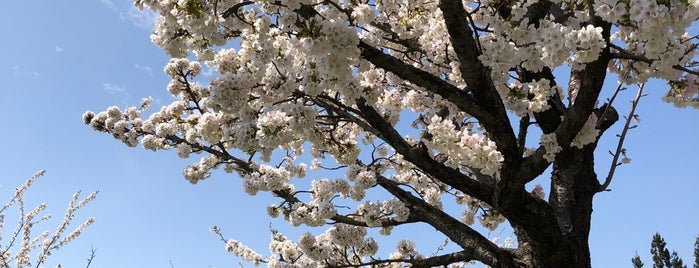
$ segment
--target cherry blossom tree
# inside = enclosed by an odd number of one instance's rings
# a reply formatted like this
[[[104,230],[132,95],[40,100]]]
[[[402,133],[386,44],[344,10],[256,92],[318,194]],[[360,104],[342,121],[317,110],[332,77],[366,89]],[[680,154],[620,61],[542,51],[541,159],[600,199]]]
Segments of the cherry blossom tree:
[[[270,247],[272,255],[262,255],[234,240],[227,240],[227,249],[246,260],[275,267],[326,266],[330,267],[389,266],[460,266],[474,260],[495,267],[591,267],[588,242],[593,197],[609,187],[615,166],[629,161],[620,142],[608,176],[598,177],[594,169],[594,152],[603,133],[619,119],[612,97],[601,94],[608,72],[619,78],[619,85],[605,85],[616,92],[629,85],[639,89],[636,105],[646,80],[657,78],[669,81],[665,101],[681,107],[699,108],[695,55],[698,37],[685,31],[699,16],[699,2],[692,0],[414,0],[289,0],[279,1],[239,0],[134,0],[136,6],[160,13],[151,40],[172,56],[164,71],[172,79],[167,89],[176,99],[158,110],[142,116],[151,103],[147,98],[140,107],[110,107],[101,113],[86,112],[82,118],[97,131],[107,132],[131,147],[140,144],[147,150],[175,150],[181,158],[200,154],[201,159],[184,169],[184,177],[192,183],[208,178],[216,167],[241,176],[246,193],[270,192],[281,201],[267,210],[272,217],[282,217],[295,226],[328,226],[327,232],[317,235],[307,233],[294,242],[275,231]],[[444,234],[460,250],[434,255],[421,254],[412,240],[398,241],[395,253],[381,257],[372,231],[389,236],[393,227],[418,223]],[[492,242],[474,226],[476,222],[492,230],[505,221],[513,228],[517,240],[508,247]],[[550,192],[546,199],[543,187],[530,185],[539,176],[549,176]],[[203,68],[211,68],[218,74],[208,83],[197,80]],[[299,178],[311,177],[310,188],[297,189]],[[383,193],[385,200],[366,201],[368,193]],[[625,133],[635,115],[633,108],[626,117]],[[342,174],[336,178],[324,178],[331,171]]]

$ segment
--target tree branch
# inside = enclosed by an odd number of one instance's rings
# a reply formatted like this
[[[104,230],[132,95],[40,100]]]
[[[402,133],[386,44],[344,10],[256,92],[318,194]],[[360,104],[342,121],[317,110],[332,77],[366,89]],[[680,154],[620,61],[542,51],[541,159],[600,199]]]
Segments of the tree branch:
[[[376,66],[390,72],[411,83],[423,88],[428,91],[437,94],[453,103],[463,111],[477,118],[486,116],[481,109],[480,105],[469,95],[464,91],[453,85],[427,72],[414,67],[390,55],[386,54],[379,49],[372,46],[360,40],[359,47],[361,51],[361,56]]]
[[[467,19],[464,15],[465,9],[461,0],[441,0],[439,6],[444,15],[445,22],[450,36],[450,40],[461,64],[462,76],[476,99],[486,112],[487,117],[478,118],[505,158],[500,173],[500,177],[493,194],[493,206],[510,219],[522,224],[543,230],[554,230],[548,217],[552,214],[549,206],[528,194],[523,187],[526,181],[522,180],[517,168],[520,164],[522,158],[518,143],[501,99],[490,77],[490,70],[477,59],[480,53],[474,36]]]
[[[377,181],[379,185],[398,198],[410,208],[412,214],[417,214],[420,220],[432,226],[444,234],[465,250],[464,255],[469,254],[471,258],[484,263],[492,267],[522,267],[522,264],[516,260],[514,254],[504,249],[500,248],[476,231],[447,214],[443,211],[432,206],[408,192],[400,188],[397,183],[382,176],[378,176]]]
[[[357,105],[363,118],[381,134],[378,136],[389,144],[408,161],[415,165],[427,174],[440,181],[452,187],[473,197],[490,204],[491,200],[492,188],[478,181],[471,178],[455,169],[444,166],[432,158],[424,145],[413,146],[407,143],[402,137],[398,131],[382,118],[380,114],[372,107],[367,105],[363,99],[359,99]]]
[[[252,168],[249,162],[243,160],[233,156],[226,151],[221,145],[220,149],[222,150],[218,150],[210,146],[203,145],[196,143],[192,143],[178,136],[174,135],[167,135],[166,139],[175,143],[176,144],[186,144],[199,151],[204,151],[221,159],[226,161],[230,161],[238,166],[241,171],[247,172],[251,172]],[[154,133],[150,133],[142,131],[139,131],[139,133],[146,134],[155,135]]]
[[[471,30],[471,26],[465,15],[466,11],[461,1],[449,0],[440,0],[439,7],[442,12],[452,45],[460,62],[460,71],[469,88],[477,98],[484,99],[489,99],[492,93],[488,92],[492,84],[487,68],[478,60],[478,56],[480,56],[481,52]]]
[[[529,115],[525,115],[520,119],[519,126],[519,130],[517,138],[517,143],[521,150],[524,150],[526,143],[526,139],[528,131],[528,128],[531,123],[530,122],[530,117]]]
[[[566,109],[558,92],[556,91],[553,96],[546,101],[551,108],[541,112],[533,113],[538,125],[545,134],[551,133],[557,128],[561,121],[560,116],[564,113]],[[560,8],[547,0],[541,0],[527,7],[527,11],[524,17],[529,19],[529,23],[538,29],[540,20],[548,15],[553,13]],[[518,66],[517,72],[521,80],[525,82],[530,82],[542,79],[547,79],[552,87],[556,85],[556,81],[549,67],[545,67],[539,72],[533,72]],[[503,7],[498,10],[502,13],[509,14],[511,7],[503,3]]]
[[[592,111],[604,84],[608,63],[611,59],[609,49],[610,43],[607,41],[607,46],[603,49],[598,58],[594,61],[586,64],[582,70],[572,70],[569,83],[569,90],[577,92],[574,103],[571,104],[564,115],[564,119],[555,131],[556,136],[559,146],[566,148],[568,147],[587,120]],[[543,172],[550,165],[543,157],[545,150],[541,146],[535,153],[525,158],[520,164],[517,172],[520,182],[525,183],[531,181]],[[592,18],[592,24],[603,29],[602,36],[604,40],[609,40],[611,25],[597,17]]]
[[[544,134],[554,132],[561,122],[560,116],[564,114],[566,110],[560,95],[557,90],[546,102],[551,107],[545,111],[533,113],[534,117],[536,120],[537,124]],[[550,87],[556,86],[557,84],[551,71],[548,67],[544,67],[544,69],[540,72],[535,73],[519,68],[518,73],[522,81],[530,82],[542,79],[548,79]]]
[[[90,254],[88,258],[87,257],[87,262],[85,268],[89,268],[92,262],[96,256],[96,250],[91,244]]]
[[[618,52],[611,53],[611,57],[615,59],[624,59],[636,61],[645,63],[650,65],[657,60],[653,59],[646,58],[645,56],[639,55],[634,54],[614,44],[609,44],[609,46]],[[686,67],[679,65],[673,65],[672,68],[678,70],[682,71],[699,76],[699,71],[690,69]]]
[[[373,107],[368,106],[362,99],[357,101],[357,106],[363,118],[371,125],[381,133],[380,137],[389,144],[408,161],[414,164],[424,172],[434,178],[460,191],[484,202],[497,209],[510,219],[527,226],[538,229],[542,233],[556,230],[552,217],[553,213],[550,206],[544,201],[534,197],[525,191],[523,187],[516,186],[511,183],[500,187],[506,190],[502,200],[497,200],[495,189],[491,186],[474,179],[462,173],[458,170],[444,166],[432,158],[423,143],[413,147],[405,141],[395,129],[378,114]]]
[[[623,144],[626,136],[629,129],[631,129],[630,124],[633,119],[635,115],[635,111],[640,100],[644,93],[642,93],[645,83],[642,83],[639,87],[637,94],[633,100],[631,109],[626,119],[625,125],[620,136],[610,169],[606,178],[604,182],[597,191],[599,192],[606,191],[612,180],[614,175],[615,169],[621,164],[617,161],[622,152],[623,148]]]
[[[254,2],[252,1],[244,1],[239,3],[238,3],[230,7],[225,11],[223,12],[221,16],[224,18],[227,18],[234,14],[238,14],[237,13],[240,8],[245,6],[248,5],[254,4]]]
[[[337,214],[329,219],[333,221],[329,224],[342,223],[355,226],[368,227],[365,221],[358,220],[350,216]],[[398,221],[391,219],[386,219],[381,221],[381,227],[395,226],[412,223],[421,221],[415,216],[411,214],[406,221]],[[287,202],[292,204],[297,203],[305,203],[286,190],[274,190],[273,193]]]
[[[474,98],[481,106],[484,116],[474,115],[484,127],[504,157],[503,170],[507,170],[508,166],[512,165],[521,158],[517,145],[517,141],[502,100],[494,85],[490,76],[490,69],[483,65],[478,58],[481,53],[466,15],[466,11],[461,0],[440,0],[439,7],[443,14],[450,40],[460,62],[460,70],[469,90],[473,93]],[[506,179],[509,174],[503,174]]]
[[[603,109],[602,115],[599,117],[596,128],[602,128],[605,126],[603,126],[607,118],[612,117],[613,117],[613,113],[615,112],[613,106],[612,106],[617,96],[620,91],[625,90],[622,83],[620,82],[619,82],[617,87],[613,93],[611,98],[607,99],[608,102],[604,105],[602,106],[606,109]],[[617,115],[615,120],[614,121],[618,120],[618,115]]]
[[[422,259],[416,259],[412,258],[404,259],[396,259],[376,260],[356,265],[351,265],[329,266],[334,268],[357,267],[382,267],[381,264],[400,263],[406,263],[411,264],[413,268],[432,267],[447,266],[447,265],[459,262],[468,262],[474,260],[472,250],[464,250],[462,251],[454,252],[438,256],[435,256]]]

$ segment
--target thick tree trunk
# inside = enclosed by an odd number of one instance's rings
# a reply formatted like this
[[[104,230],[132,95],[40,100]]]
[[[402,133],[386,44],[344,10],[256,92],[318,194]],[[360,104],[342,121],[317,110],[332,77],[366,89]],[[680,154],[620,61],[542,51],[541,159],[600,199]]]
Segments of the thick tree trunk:
[[[591,261],[588,240],[589,236],[593,197],[599,188],[599,184],[594,168],[594,150],[597,144],[590,144],[581,149],[571,149],[565,150],[558,155],[554,164],[551,179],[551,190],[549,201],[554,210],[559,233],[548,235],[549,241],[531,241],[530,236],[525,236],[526,231],[518,231],[529,244],[532,254],[529,258],[532,267],[552,267],[591,268]]]
[[[519,240],[519,246],[526,256],[520,256],[529,267],[564,267],[587,268],[591,267],[591,260],[588,240],[589,236],[591,219],[593,198],[601,186],[594,169],[594,152],[597,145],[597,141],[580,149],[574,148],[565,149],[558,154],[552,168],[549,200],[555,220],[550,221],[551,226],[556,224],[556,228],[547,228],[527,226],[513,225],[516,234]],[[620,118],[614,108],[604,105],[593,112],[601,119],[599,126],[600,136]],[[555,233],[543,230],[558,230]]]
[[[589,236],[593,197],[600,185],[594,170],[594,154],[596,143],[587,145],[582,149],[571,149],[565,150],[558,155],[554,164],[551,179],[551,191],[549,201],[554,210],[555,220],[550,223],[556,226],[557,233],[549,233],[537,227],[512,225],[519,240],[519,248],[525,256],[520,256],[521,260],[526,266],[534,268],[557,268],[561,267],[572,268],[591,268],[591,261],[588,240]]]
[[[565,248],[570,254],[571,267],[590,267],[590,257],[588,241],[593,197],[599,188],[599,184],[594,168],[594,149],[597,144],[591,144],[581,149],[572,149],[563,151],[557,158],[553,168],[549,201],[554,208],[561,233],[567,248]]]

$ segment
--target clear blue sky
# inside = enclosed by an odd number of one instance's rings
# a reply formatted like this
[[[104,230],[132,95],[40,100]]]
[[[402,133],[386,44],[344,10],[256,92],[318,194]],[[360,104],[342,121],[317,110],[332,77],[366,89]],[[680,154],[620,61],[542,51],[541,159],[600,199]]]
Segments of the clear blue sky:
[[[79,213],[77,221],[95,215],[98,221],[75,242],[53,256],[45,267],[53,267],[60,262],[65,268],[84,267],[91,244],[98,250],[92,267],[170,267],[170,260],[175,267],[238,267],[239,260],[226,253],[222,243],[208,230],[213,224],[219,225],[227,236],[235,238],[266,254],[270,223],[296,241],[301,230],[295,230],[284,222],[267,218],[264,208],[275,200],[263,193],[251,198],[242,191],[239,177],[219,173],[198,185],[192,185],[182,178],[181,171],[185,165],[198,159],[180,159],[172,152],[155,153],[138,148],[129,148],[107,135],[95,132],[82,123],[81,116],[85,110],[101,111],[110,105],[137,105],[142,97],[154,96],[156,108],[170,101],[165,88],[168,81],[161,70],[169,58],[149,41],[151,17],[137,12],[130,7],[131,1],[37,1],[7,1],[0,12],[0,25],[4,27],[0,51],[3,59],[0,63],[0,105],[4,112],[0,134],[1,161],[0,196],[9,198],[13,188],[40,169],[46,169],[48,174],[29,191],[29,205],[47,201],[51,213],[60,218],[72,192],[101,190],[98,199]],[[648,248],[652,234],[657,231],[689,262],[695,237],[699,232],[699,142],[699,114],[696,110],[678,109],[659,101],[664,92],[661,84],[650,84],[638,111],[643,121],[627,138],[632,164],[620,167],[609,192],[598,194],[595,203],[590,243],[594,267],[630,267],[629,260],[637,250],[649,264]],[[605,176],[609,166],[605,151],[613,149],[615,129],[607,134],[607,142],[599,144],[598,175]],[[620,112],[625,113],[627,100],[633,97],[632,89],[620,96]],[[434,229],[425,227],[419,236],[428,241]],[[40,227],[53,230],[54,225]]]

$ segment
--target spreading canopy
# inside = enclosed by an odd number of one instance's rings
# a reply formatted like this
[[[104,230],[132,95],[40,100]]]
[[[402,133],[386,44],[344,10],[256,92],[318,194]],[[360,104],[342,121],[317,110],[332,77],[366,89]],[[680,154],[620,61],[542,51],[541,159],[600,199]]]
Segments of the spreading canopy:
[[[275,255],[266,258],[231,239],[228,250],[250,261],[278,264],[348,266],[410,263],[417,266],[445,265],[476,260],[495,267],[559,267],[563,264],[590,265],[587,244],[592,196],[608,187],[611,177],[599,182],[593,168],[593,152],[600,135],[619,118],[612,105],[598,102],[607,72],[616,74],[622,84],[642,84],[650,78],[665,79],[669,86],[663,100],[681,107],[699,107],[695,65],[696,36],[684,32],[699,16],[699,2],[683,0],[588,0],[490,1],[297,0],[283,1],[196,0],[135,0],[137,7],[152,9],[161,15],[150,39],[173,57],[164,70],[172,78],[167,89],[176,99],[143,119],[142,114],[151,101],[122,110],[113,106],[100,113],[85,112],[84,121],[98,131],[107,132],[131,147],[139,143],[148,150],[175,150],[181,158],[202,154],[201,160],[185,168],[184,177],[192,183],[208,178],[215,167],[237,173],[244,181],[244,191],[253,195],[261,191],[271,192],[283,201],[268,209],[271,216],[281,215],[293,225],[321,226],[330,223],[328,231],[316,237],[308,233],[295,242],[275,232],[270,248]],[[412,241],[401,241],[391,256],[377,256],[378,243],[367,234],[367,228],[381,228],[381,234],[389,234],[394,226],[424,222],[445,235],[463,250],[429,257],[418,254]],[[517,235],[517,248],[502,248],[470,227],[476,219],[491,230],[507,219]],[[550,196],[546,201],[540,186],[528,193],[525,186],[553,165]],[[212,68],[218,75],[206,84],[196,79],[204,68]],[[386,200],[365,201],[367,190],[381,188]],[[294,180],[311,176],[310,189],[295,189]],[[459,206],[460,216],[444,210],[445,202]],[[340,178],[323,178],[328,168],[341,172]],[[531,129],[538,129],[535,138],[527,136]],[[555,78],[567,72],[566,80]]]

